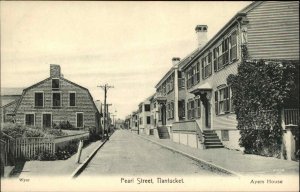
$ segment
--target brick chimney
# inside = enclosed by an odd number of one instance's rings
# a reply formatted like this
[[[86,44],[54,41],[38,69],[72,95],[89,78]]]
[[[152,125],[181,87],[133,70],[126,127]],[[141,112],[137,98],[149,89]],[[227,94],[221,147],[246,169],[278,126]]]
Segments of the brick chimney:
[[[197,35],[198,43],[198,47],[203,47],[207,42],[207,32],[208,26],[206,25],[197,25],[195,29]]]
[[[50,64],[50,77],[61,77],[61,70],[60,65],[52,64]]]
[[[178,57],[173,57],[172,60],[173,65],[175,65],[179,63],[180,62],[180,58]]]

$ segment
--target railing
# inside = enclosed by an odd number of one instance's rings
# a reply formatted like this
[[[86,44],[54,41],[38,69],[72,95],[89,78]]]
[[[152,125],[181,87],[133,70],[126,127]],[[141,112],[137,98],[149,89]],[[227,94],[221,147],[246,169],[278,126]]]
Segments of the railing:
[[[286,126],[294,126],[298,125],[299,127],[299,109],[284,109],[284,122]]]

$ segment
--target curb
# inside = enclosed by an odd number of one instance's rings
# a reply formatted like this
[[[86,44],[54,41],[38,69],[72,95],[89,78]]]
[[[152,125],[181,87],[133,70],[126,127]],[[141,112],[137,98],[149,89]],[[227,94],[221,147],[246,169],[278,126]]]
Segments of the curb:
[[[79,176],[81,173],[86,167],[91,160],[95,155],[100,148],[109,140],[107,139],[105,139],[103,143],[102,143],[90,154],[88,158],[86,158],[84,162],[78,166],[76,170],[71,174],[71,178],[75,178]]]
[[[158,142],[152,140],[140,135],[136,135],[144,139],[161,146],[167,149],[172,151],[183,155],[189,158],[198,162],[206,165],[212,168],[222,172],[228,174],[236,176],[241,177],[242,175],[233,171],[227,169],[220,166],[206,161],[202,159],[200,159],[192,155],[186,153],[182,151],[174,149],[174,148],[164,145]]]

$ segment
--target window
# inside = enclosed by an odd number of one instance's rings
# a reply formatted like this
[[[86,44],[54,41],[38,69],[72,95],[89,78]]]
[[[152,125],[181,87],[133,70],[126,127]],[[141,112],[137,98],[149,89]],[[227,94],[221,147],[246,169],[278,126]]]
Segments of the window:
[[[230,61],[233,61],[237,59],[237,41],[236,32],[233,32],[230,37]]]
[[[202,79],[204,79],[208,77],[212,74],[212,53],[210,53],[212,52],[208,53],[208,55],[202,59]]]
[[[25,114],[25,125],[31,126],[35,126],[35,115],[33,114]]]
[[[171,102],[170,105],[171,109],[170,107],[171,118],[174,118],[174,102]]]
[[[42,114],[43,129],[44,128],[48,128],[52,127],[52,115],[50,114]]]
[[[188,119],[194,119],[196,115],[195,101],[191,99],[192,100],[189,100],[187,105],[188,113]]]
[[[150,111],[150,105],[149,104],[145,104],[145,111]]]
[[[60,83],[59,80],[60,79],[52,79],[52,89],[59,89],[60,88],[60,84],[58,83]]]
[[[236,31],[234,31],[230,36],[224,39],[218,47],[214,48],[213,53],[213,57],[214,71],[216,71],[220,70],[230,63],[237,59],[237,38]]]
[[[196,112],[195,116],[198,118],[202,117],[201,116],[201,102],[200,98],[197,98],[195,101],[195,106]]]
[[[197,64],[193,66],[189,69],[188,68],[187,75],[187,88],[190,88],[196,84],[200,81],[200,72],[199,63],[197,63]]]
[[[42,92],[35,92],[35,107],[44,107],[44,93]]]
[[[84,125],[83,114],[82,112],[78,112],[77,114],[76,112],[76,122],[77,128],[83,128]]]
[[[140,122],[141,126],[143,123],[143,119],[144,118],[140,117]]]
[[[179,119],[183,119],[185,116],[185,101],[184,100],[180,100],[179,102],[178,100],[178,113]]]
[[[148,125],[151,124],[151,117],[149,116],[147,116],[147,123]]]
[[[215,92],[215,108],[216,114],[222,114],[229,113],[230,111],[230,88],[228,87],[227,87],[220,89],[221,90]]]
[[[69,92],[69,106],[76,106],[76,93],[75,92],[71,92],[70,94]]]
[[[61,107],[61,93],[53,93],[52,96],[52,106],[55,107]]]
[[[229,134],[228,130],[221,130],[221,135],[222,141],[229,141]]]

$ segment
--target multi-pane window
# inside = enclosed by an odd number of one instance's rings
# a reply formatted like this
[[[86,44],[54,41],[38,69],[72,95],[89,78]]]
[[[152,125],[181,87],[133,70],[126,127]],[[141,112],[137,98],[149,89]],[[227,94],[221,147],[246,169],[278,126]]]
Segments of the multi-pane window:
[[[231,35],[225,38],[220,44],[220,45],[213,49],[213,55],[214,71],[216,71],[220,70],[231,62],[232,62],[237,59],[237,38],[236,31],[234,31]]]
[[[236,32],[233,32],[230,37],[230,61],[232,61],[236,59],[237,59],[237,41]]]
[[[43,92],[35,92],[35,107],[43,107],[44,105],[44,96]]]
[[[146,112],[150,111],[150,104],[146,104],[144,105],[145,107],[145,111],[148,111]]]
[[[187,88],[190,88],[195,85],[200,81],[200,70],[198,62],[197,64],[191,67],[187,72]]]
[[[196,114],[195,102],[196,104],[195,100],[189,100],[187,105],[188,113],[188,119],[194,119]]]
[[[35,115],[33,114],[25,114],[25,125],[32,126],[36,125],[35,124]]]
[[[196,116],[197,118],[201,117],[201,102],[200,98],[196,98],[195,101],[195,109],[196,111],[195,114],[196,112]]]
[[[43,121],[42,119],[43,124],[43,128],[48,128],[52,127],[52,115],[50,114],[43,114],[42,117]]]
[[[225,87],[215,92],[215,108],[216,114],[222,114],[229,113],[230,111],[230,89],[229,87]]]
[[[151,117],[149,116],[147,116],[147,123],[148,125],[151,124]]]
[[[202,64],[201,62],[202,66],[201,64],[202,68],[202,79],[204,79],[211,75],[212,73],[212,53],[210,52],[209,54],[202,59]]]
[[[83,113],[79,112],[81,113],[76,113],[76,122],[77,128],[83,128],[84,123],[83,122]]]
[[[74,92],[70,93],[69,94],[69,106],[76,106],[76,93]]]
[[[58,83],[60,83],[59,80],[60,79],[52,79],[52,89],[59,89],[60,88],[60,84]]]
[[[52,96],[52,106],[55,107],[61,107],[61,93],[53,93]]]

